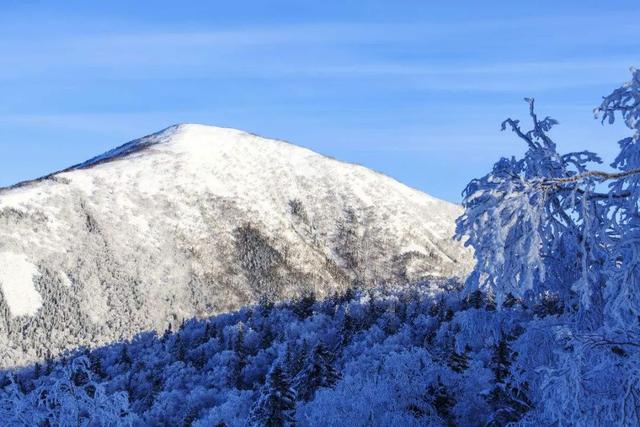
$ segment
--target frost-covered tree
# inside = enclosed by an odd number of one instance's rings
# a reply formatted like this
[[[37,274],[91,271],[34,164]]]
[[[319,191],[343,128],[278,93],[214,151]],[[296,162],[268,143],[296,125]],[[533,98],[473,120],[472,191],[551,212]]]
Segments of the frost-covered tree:
[[[319,388],[330,388],[339,380],[340,376],[339,372],[332,366],[331,360],[331,356],[322,344],[318,343],[313,349],[308,359],[306,366],[298,375],[295,380],[295,388],[299,399],[305,401],[311,400]]]
[[[619,142],[620,152],[612,164],[619,172],[603,176],[611,179],[609,197],[606,201],[606,205],[611,211],[607,217],[607,226],[610,230],[611,252],[607,266],[607,280],[605,313],[608,325],[631,331],[640,331],[640,217],[639,213],[640,199],[640,70],[633,70],[632,80],[606,97],[596,112],[601,115],[602,121],[614,122],[617,116],[621,117],[633,134]],[[637,341],[637,335],[627,338]]]
[[[620,152],[611,166],[613,171],[593,169],[592,164],[602,162],[596,154],[587,151],[560,154],[549,133],[558,122],[548,117],[539,120],[532,99],[528,99],[532,128],[525,131],[518,120],[507,119],[502,126],[503,130],[509,127],[529,148],[521,159],[501,159],[485,177],[472,181],[464,191],[465,214],[458,220],[457,235],[474,248],[477,265],[467,281],[467,292],[481,290],[495,296],[498,307],[503,308],[510,295],[526,307],[534,307],[534,314],[545,320],[525,325],[514,349],[518,355],[520,391],[536,385],[529,393],[538,399],[537,409],[527,414],[523,422],[538,424],[553,420],[565,424],[583,424],[587,418],[596,424],[637,425],[640,421],[640,336],[640,214],[640,72],[632,69],[632,80],[606,97],[595,112],[611,124],[619,115],[634,134],[619,142]],[[537,329],[547,327],[551,340],[539,346]],[[535,351],[544,356],[534,358],[528,354]]]
[[[269,374],[267,380],[260,397],[252,408],[247,425],[251,426],[270,427],[283,427],[293,425],[293,414],[296,404],[295,393],[291,386],[291,382],[286,372],[280,364],[276,364]]]
[[[566,301],[575,298],[577,288],[584,303],[598,297],[602,279],[589,266],[603,261],[601,253],[590,243],[594,240],[592,220],[595,207],[589,194],[595,184],[595,176],[585,176],[589,163],[601,161],[594,153],[584,151],[560,155],[548,133],[558,122],[549,117],[540,120],[535,111],[534,99],[528,99],[532,129],[524,131],[519,120],[507,119],[502,125],[503,130],[509,127],[527,144],[528,149],[522,159],[504,158],[497,162],[491,172],[482,178],[473,180],[465,190],[463,204],[466,210],[457,225],[457,238],[467,237],[467,244],[474,247],[477,265],[466,283],[471,291],[483,290],[494,295],[500,307],[510,295],[533,302],[546,291],[560,294]],[[587,284],[582,284],[580,280],[588,280]]]
[[[98,382],[94,381],[90,366],[90,362],[85,356],[73,359],[72,363],[53,372],[51,377],[44,383],[27,393],[13,380],[9,388],[9,394],[0,400],[0,416],[4,425],[58,425],[62,426],[81,425],[107,426],[112,425],[133,425],[136,419],[129,409],[127,395],[121,392],[108,394],[103,385]]]

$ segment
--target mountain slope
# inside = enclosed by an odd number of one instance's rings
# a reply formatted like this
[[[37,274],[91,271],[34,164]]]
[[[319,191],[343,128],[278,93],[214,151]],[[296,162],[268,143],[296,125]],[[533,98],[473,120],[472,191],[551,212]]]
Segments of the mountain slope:
[[[312,291],[321,296],[342,291],[353,284],[368,286],[380,282],[413,280],[426,276],[466,275],[471,261],[470,252],[450,239],[460,207],[431,197],[363,167],[339,162],[299,147],[234,130],[197,125],[179,125],[129,143],[86,162],[40,179],[0,190],[0,351],[0,364],[5,366],[40,358],[77,345],[94,345],[128,337],[147,328],[164,329],[194,315],[201,316],[231,310],[262,298],[275,299],[290,298]]]

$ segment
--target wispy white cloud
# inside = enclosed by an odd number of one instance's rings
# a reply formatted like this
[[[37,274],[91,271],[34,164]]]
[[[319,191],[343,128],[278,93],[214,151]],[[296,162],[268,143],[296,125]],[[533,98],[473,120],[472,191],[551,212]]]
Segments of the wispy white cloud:
[[[327,22],[264,26],[254,25],[209,29],[205,31],[174,30],[75,34],[50,37],[35,30],[30,34],[0,38],[0,80],[45,79],[52,82],[104,79],[128,81],[174,79],[240,79],[255,78],[277,80],[321,79],[371,81],[381,88],[489,92],[535,91],[603,84],[620,75],[637,59],[632,49],[628,57],[618,51],[590,57],[574,54],[578,45],[605,43],[615,39],[617,44],[640,47],[635,28],[624,15],[611,13],[606,16],[584,15],[531,17],[438,22]],[[584,31],[596,27],[604,21],[618,23],[602,31]]]

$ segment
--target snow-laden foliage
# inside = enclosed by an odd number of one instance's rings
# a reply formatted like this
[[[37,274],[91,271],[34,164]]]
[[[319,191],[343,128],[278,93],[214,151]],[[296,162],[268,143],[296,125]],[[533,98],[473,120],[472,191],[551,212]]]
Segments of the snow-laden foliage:
[[[526,131],[516,119],[503,123],[529,146],[522,159],[501,159],[489,174],[470,183],[464,194],[465,215],[458,220],[458,235],[475,249],[477,266],[464,285],[453,280],[354,291],[317,301],[312,294],[275,305],[267,297],[261,304],[203,320],[188,320],[179,330],[159,336],[151,332],[92,351],[79,350],[47,363],[0,374],[0,418],[9,425],[352,426],[640,426],[640,162],[640,72],[633,70],[633,80],[604,99],[596,114],[612,124],[620,116],[633,134],[620,142],[621,151],[608,172],[592,169],[601,160],[591,152],[560,154],[549,134],[557,121],[537,118],[533,100],[527,99],[533,129]],[[270,272],[275,251],[260,255],[262,264],[251,264],[257,281]],[[367,258],[343,251],[355,272]],[[354,234],[344,229],[340,238],[348,242]],[[244,240],[260,241],[248,228]],[[296,215],[305,216],[298,203],[291,203]]]
[[[145,332],[130,342],[118,343],[92,351],[80,350],[40,365],[2,373],[0,395],[0,417],[9,425],[37,425],[47,418],[55,425],[192,425],[196,426],[295,425],[375,426],[474,425],[502,419],[519,419],[528,409],[528,397],[519,397],[510,367],[516,357],[510,346],[523,328],[516,325],[531,319],[531,314],[513,308],[515,323],[507,323],[505,312],[486,306],[486,296],[469,303],[455,281],[436,285],[424,282],[398,289],[357,292],[318,301],[309,296],[295,302],[273,306],[268,303],[208,319],[187,321],[178,331],[160,336]],[[473,334],[461,334],[461,326],[477,324]]]
[[[83,356],[78,356],[65,365],[49,366],[48,382],[37,385],[31,383],[29,393],[25,395],[24,384],[11,375],[5,378],[5,382],[9,381],[9,385],[5,386],[5,398],[1,400],[0,414],[5,425],[51,425],[78,426],[82,425],[103,426],[131,423],[135,419],[128,411],[128,401],[126,392],[115,392],[107,393],[103,384],[97,381],[90,365],[89,359]],[[39,365],[33,374],[40,374]]]
[[[591,236],[583,231],[590,229],[590,206],[583,195],[593,186],[594,178],[585,178],[575,188],[556,184],[557,180],[569,179],[585,172],[590,162],[602,162],[596,154],[586,151],[560,155],[548,133],[558,122],[548,117],[540,121],[535,112],[533,99],[525,99],[529,103],[532,129],[524,132],[519,121],[510,119],[503,122],[502,129],[511,128],[529,147],[522,159],[504,158],[497,162],[491,172],[482,178],[473,180],[464,191],[465,214],[458,220],[457,236],[468,238],[466,243],[474,248],[477,266],[467,282],[471,290],[481,289],[493,291],[500,306],[509,295],[530,300],[540,296],[545,291],[558,293],[563,300],[571,299],[572,294],[565,284],[577,284],[587,306],[592,295],[591,287],[577,283],[585,278],[583,272],[590,276],[589,265],[597,251],[584,251]]]
[[[640,133],[640,71],[632,69],[632,80],[606,97],[595,113],[611,125],[620,116],[633,134],[619,142],[620,152],[611,166],[613,171],[593,170],[593,164],[601,162],[598,156],[589,152],[560,154],[548,133],[557,122],[551,118],[539,119],[535,112],[533,99],[528,99],[533,129],[524,132],[519,121],[509,119],[503,123],[503,130],[508,127],[527,143],[528,150],[522,159],[501,159],[486,177],[472,181],[464,192],[465,213],[458,221],[457,238],[465,238],[475,250],[477,266],[467,281],[468,293],[480,289],[487,292],[501,308],[517,299],[527,307],[537,306],[548,314],[558,315],[555,321],[530,322],[514,344],[517,368],[515,387],[526,390],[533,407],[520,422],[527,425],[640,425]]]

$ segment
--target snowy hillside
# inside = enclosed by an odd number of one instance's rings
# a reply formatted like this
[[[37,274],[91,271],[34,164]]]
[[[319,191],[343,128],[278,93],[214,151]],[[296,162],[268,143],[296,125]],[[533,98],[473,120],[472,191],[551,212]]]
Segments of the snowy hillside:
[[[460,207],[431,197],[366,168],[333,160],[299,147],[235,130],[197,125],[179,125],[129,143],[79,165],[41,179],[0,190],[0,365],[8,367],[81,345],[95,345],[129,337],[147,328],[162,330],[193,316],[204,316],[231,310],[262,299],[289,298],[311,292],[321,297],[346,290],[351,285],[367,286],[382,282],[416,280],[428,276],[465,275],[471,266],[471,252],[451,240]]]

